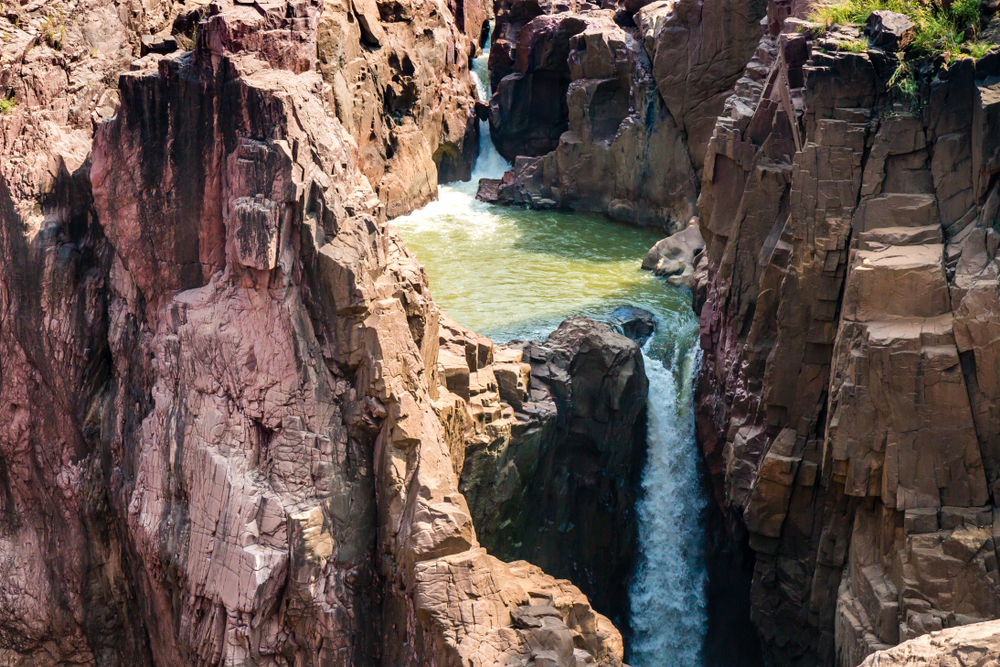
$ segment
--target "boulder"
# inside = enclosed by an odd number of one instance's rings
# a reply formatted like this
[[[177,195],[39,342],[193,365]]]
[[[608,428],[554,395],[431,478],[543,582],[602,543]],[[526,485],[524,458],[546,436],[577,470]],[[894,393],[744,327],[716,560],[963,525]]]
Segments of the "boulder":
[[[647,310],[633,306],[620,306],[611,312],[609,318],[612,324],[626,336],[642,347],[654,333],[657,325],[657,320],[654,314]]]
[[[176,51],[178,47],[176,40],[172,36],[158,35],[144,35],[140,37],[141,55],[144,56],[150,54],[167,54]]]
[[[498,194],[501,183],[501,179],[493,179],[485,178],[480,180],[477,190],[476,199],[483,202],[490,203],[497,203],[498,199]]]
[[[704,248],[704,243],[696,217],[684,229],[661,240],[647,253],[642,263],[642,269],[653,271],[655,275],[667,277],[667,282],[676,286],[690,287],[694,271],[695,260]]]
[[[627,624],[629,605],[627,587],[635,555],[636,515],[634,510],[646,447],[646,396],[648,385],[638,344],[601,323],[584,318],[566,320],[544,341],[511,343],[511,350],[523,355],[523,361],[530,364],[530,382],[526,397],[516,396],[514,419],[505,435],[467,447],[460,486],[470,504],[479,538],[490,551],[505,559],[529,558],[547,571],[576,582],[593,602],[595,608],[619,624]]]
[[[919,638],[907,641],[894,648],[879,651],[866,658],[860,667],[941,667],[964,664],[981,664],[986,665],[1000,653],[1000,621],[989,621],[930,633]]]
[[[916,36],[916,26],[909,17],[901,13],[885,10],[872,11],[867,20],[865,30],[873,47],[884,48],[888,52],[902,51],[911,43]]]

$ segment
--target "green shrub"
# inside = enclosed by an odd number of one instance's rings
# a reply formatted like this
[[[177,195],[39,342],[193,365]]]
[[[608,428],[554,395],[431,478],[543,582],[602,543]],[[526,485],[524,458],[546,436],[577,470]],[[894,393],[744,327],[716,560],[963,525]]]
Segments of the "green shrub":
[[[975,41],[964,44],[963,43],[962,50],[974,59],[979,59],[986,55],[989,51],[993,49],[996,45],[990,42],[982,41]]]
[[[16,102],[12,98],[8,97],[3,97],[5,98],[0,98],[0,114],[6,115],[12,112],[16,106]]]
[[[889,88],[913,104],[918,101],[919,88],[916,79],[913,65],[904,60],[900,60],[895,70],[888,83]]]

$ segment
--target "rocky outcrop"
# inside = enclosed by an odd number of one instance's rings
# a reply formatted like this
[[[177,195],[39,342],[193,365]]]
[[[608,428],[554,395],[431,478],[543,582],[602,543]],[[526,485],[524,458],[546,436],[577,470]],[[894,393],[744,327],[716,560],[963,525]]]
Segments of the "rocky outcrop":
[[[654,275],[665,276],[670,285],[691,287],[696,262],[704,247],[697,219],[693,218],[684,229],[664,238],[649,250],[642,263],[642,269],[653,271]]]
[[[514,72],[501,80],[491,103],[491,126],[495,144],[510,160],[519,156],[498,190],[499,203],[598,211],[629,223],[669,228],[692,216],[696,194],[695,177],[682,137],[657,92],[649,58],[637,37],[616,24],[610,10],[592,10],[581,13],[564,12],[536,17],[519,31]],[[562,77],[560,87],[545,84],[544,88],[559,99],[555,102],[518,92],[539,75],[521,71],[541,60]],[[540,111],[519,107],[535,97],[547,109],[564,108],[558,118],[542,121]],[[564,48],[548,48],[553,38],[533,39],[547,25],[557,30]],[[524,141],[540,128],[545,132],[545,142]]]
[[[138,44],[135,26],[115,23],[111,7],[82,4],[58,48],[44,40],[44,24],[23,22],[14,109],[0,117],[4,132],[0,209],[0,554],[0,662],[19,665],[82,664],[178,665],[381,664],[622,664],[622,637],[573,585],[524,562],[502,563],[481,547],[459,483],[447,430],[438,415],[440,313],[428,295],[426,277],[386,220],[386,204],[369,184],[355,140],[341,122],[316,66],[316,30],[325,15],[318,1],[249,5],[217,2],[198,25],[193,52],[151,53],[116,75]],[[381,40],[369,3],[353,3],[365,39]],[[80,86],[62,84],[81,62]],[[160,8],[166,26],[174,9]]]
[[[492,9],[486,0],[460,0],[450,5],[442,0],[422,2],[377,2],[373,0],[327,0],[320,18],[317,36],[319,68],[338,119],[358,145],[359,165],[388,211],[389,217],[404,215],[437,197],[437,183],[469,179],[478,150],[479,124],[474,110],[478,97],[469,73],[469,62],[479,48],[480,35]]]
[[[641,349],[655,332],[657,325],[657,318],[653,313],[647,310],[633,306],[621,306],[612,310],[609,316],[609,324],[628,338],[635,341]]]
[[[621,221],[678,231],[693,216],[698,174],[715,118],[757,43],[763,7],[745,3],[671,2],[627,3],[617,11],[580,4],[504,1],[497,10],[498,29],[490,59],[496,92],[491,103],[491,132],[500,152],[515,163],[498,192],[499,203],[598,211]]]
[[[566,321],[544,341],[515,343],[478,360],[479,370],[457,363],[470,386],[491,387],[501,402],[467,445],[461,470],[461,489],[469,502],[479,537],[491,552],[505,559],[526,559],[559,576],[575,581],[598,608],[620,627],[628,627],[628,582],[635,556],[637,528],[634,509],[646,448],[646,396],[648,385],[639,348],[633,341],[590,319],[576,317]],[[463,391],[465,379],[455,385]],[[473,395],[473,407],[482,400]]]
[[[943,667],[947,665],[988,665],[996,660],[996,656],[1000,654],[1000,622],[986,622],[942,631],[936,631],[922,637],[904,642],[895,648],[877,652],[865,660],[862,667],[904,667],[908,666],[935,667]]]
[[[715,118],[723,113],[725,103],[756,49],[760,34],[758,26],[765,14],[766,1],[743,2],[731,0],[659,0],[644,4],[633,17],[653,66],[652,73],[663,101],[686,141],[690,158],[700,175],[715,124]]]
[[[698,430],[719,496],[737,533],[746,531],[756,560],[751,611],[772,660],[781,665],[859,664],[867,655],[929,632],[1000,617],[997,559],[998,397],[993,388],[998,294],[996,148],[995,83],[1000,61],[994,53],[976,61],[966,57],[921,75],[921,105],[912,104],[888,88],[896,57],[882,48],[856,54],[839,48],[861,35],[855,27],[814,35],[814,27],[788,16],[790,8],[769,4],[769,29],[714,129],[705,163],[699,207],[701,231],[706,243],[696,291],[705,354],[699,386]]]

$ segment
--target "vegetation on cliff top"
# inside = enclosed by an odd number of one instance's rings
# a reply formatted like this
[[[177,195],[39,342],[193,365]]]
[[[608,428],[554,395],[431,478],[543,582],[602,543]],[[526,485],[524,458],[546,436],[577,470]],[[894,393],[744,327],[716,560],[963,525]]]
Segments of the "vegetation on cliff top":
[[[892,11],[908,16],[916,26],[916,36],[907,49],[907,55],[935,57],[942,54],[960,55],[966,54],[978,59],[995,45],[977,39],[984,26],[980,0],[946,0],[940,4],[915,0],[846,0],[845,2],[820,6],[813,13],[810,19],[825,26],[851,24],[865,24],[871,13],[880,10]]]

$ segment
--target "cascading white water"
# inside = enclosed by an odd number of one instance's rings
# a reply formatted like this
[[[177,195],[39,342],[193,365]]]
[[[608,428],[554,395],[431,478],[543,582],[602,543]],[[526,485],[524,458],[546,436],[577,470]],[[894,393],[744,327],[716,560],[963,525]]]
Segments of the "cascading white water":
[[[405,241],[427,268],[435,300],[457,321],[500,342],[515,338],[544,338],[560,321],[575,314],[603,318],[617,305],[629,304],[653,310],[659,321],[656,333],[644,349],[646,371],[649,378],[648,464],[643,477],[643,496],[638,510],[640,557],[630,591],[632,598],[632,667],[699,667],[706,625],[702,511],[705,505],[698,479],[698,455],[694,438],[692,384],[698,363],[697,323],[690,309],[690,295],[670,287],[639,268],[639,259],[658,238],[648,231],[618,226],[597,217],[501,208],[474,199],[480,178],[500,178],[510,166],[494,148],[486,122],[480,124],[480,154],[470,182],[441,185],[438,200],[410,215],[394,221]],[[488,51],[472,63],[480,99],[489,99]],[[670,357],[669,369],[659,360]]]
[[[488,121],[480,121],[479,156],[475,164],[473,174],[470,183],[474,192],[478,185],[478,181],[483,178],[500,178],[511,165],[500,155],[492,141]],[[481,56],[473,60],[472,70],[479,98],[482,102],[488,102],[490,97],[490,74],[488,68],[488,63],[490,51],[490,40],[488,39]]]
[[[700,363],[700,348],[696,344],[686,349],[675,347],[671,368],[665,368],[662,362],[646,356],[645,363],[649,384],[647,440],[648,458],[642,481],[643,494],[638,507],[640,554],[630,592],[633,634],[631,663],[635,667],[696,667],[701,664],[702,647],[707,622],[705,591],[707,572],[702,562],[705,535],[702,519],[705,502],[700,486],[697,449],[694,430],[693,381]]]

